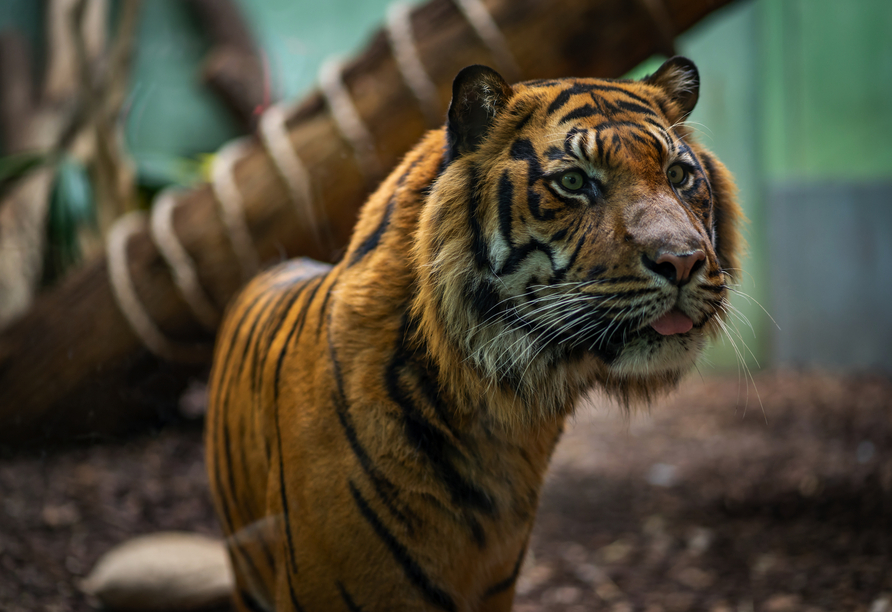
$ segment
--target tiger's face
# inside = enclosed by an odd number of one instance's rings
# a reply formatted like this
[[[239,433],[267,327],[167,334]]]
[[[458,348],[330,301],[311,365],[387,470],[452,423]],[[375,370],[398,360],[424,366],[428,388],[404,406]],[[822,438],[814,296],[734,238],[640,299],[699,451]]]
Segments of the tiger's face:
[[[697,70],[689,60],[675,57],[645,81],[610,81],[590,79],[530,82],[510,87],[490,70],[473,67],[457,77],[449,122],[449,165],[434,192],[440,203],[430,221],[435,255],[429,263],[437,273],[430,278],[439,286],[439,303],[454,341],[462,346],[468,360],[492,378],[532,391],[558,365],[567,376],[594,377],[615,388],[631,380],[646,385],[656,380],[672,383],[692,366],[709,336],[716,334],[725,306],[729,268],[736,267],[737,234],[733,223],[739,215],[725,168],[691,141],[681,122],[697,102]]]

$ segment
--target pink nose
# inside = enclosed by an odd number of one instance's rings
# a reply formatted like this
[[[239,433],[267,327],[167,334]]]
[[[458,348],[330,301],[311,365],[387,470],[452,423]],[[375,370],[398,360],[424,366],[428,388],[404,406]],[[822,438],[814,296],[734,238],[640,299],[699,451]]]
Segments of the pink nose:
[[[679,286],[688,282],[693,272],[700,268],[706,259],[705,253],[701,250],[697,250],[691,253],[681,254],[666,252],[659,253],[654,261],[645,256],[645,265],[654,272],[664,277],[670,282]]]

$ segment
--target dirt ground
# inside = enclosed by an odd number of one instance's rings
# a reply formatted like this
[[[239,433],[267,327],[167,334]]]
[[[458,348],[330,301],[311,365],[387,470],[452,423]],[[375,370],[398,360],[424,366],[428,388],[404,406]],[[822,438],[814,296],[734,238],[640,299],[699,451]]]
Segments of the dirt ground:
[[[761,404],[753,388],[736,378],[690,379],[671,398],[627,419],[618,408],[596,401],[581,409],[558,448],[543,496],[529,556],[518,584],[517,612],[604,610],[649,612],[695,610],[714,612],[860,611],[892,612],[892,380],[886,377],[771,372],[755,377]],[[9,456],[0,459],[0,611],[91,611],[76,585],[105,550],[134,535],[171,528],[217,534],[202,463],[200,424],[184,424],[126,441]]]

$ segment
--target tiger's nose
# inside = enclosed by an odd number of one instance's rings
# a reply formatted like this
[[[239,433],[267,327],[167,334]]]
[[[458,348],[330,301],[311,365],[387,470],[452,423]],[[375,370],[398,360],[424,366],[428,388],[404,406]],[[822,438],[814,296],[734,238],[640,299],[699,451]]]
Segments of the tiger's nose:
[[[652,259],[644,253],[643,262],[646,267],[655,273],[665,278],[671,283],[681,286],[687,283],[691,277],[705,262],[706,256],[703,250],[697,250],[690,253],[680,254],[669,252],[658,252],[656,258]]]

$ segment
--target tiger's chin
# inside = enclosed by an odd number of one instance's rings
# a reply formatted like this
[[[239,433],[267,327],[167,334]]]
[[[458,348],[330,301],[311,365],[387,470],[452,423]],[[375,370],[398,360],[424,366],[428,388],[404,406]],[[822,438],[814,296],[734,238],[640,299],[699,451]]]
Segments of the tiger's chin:
[[[671,376],[680,377],[693,367],[706,344],[707,339],[702,330],[695,328],[685,333],[670,335],[660,335],[649,327],[641,330],[621,347],[609,367],[612,375],[622,377],[645,378],[654,376],[659,377]]]
[[[597,377],[600,388],[627,410],[637,406],[647,405],[662,395],[675,389],[680,381],[693,367],[707,341],[707,336],[702,329],[693,329],[685,333],[668,336],[662,336],[650,329],[643,329],[629,338],[623,344],[609,347],[613,352],[608,361],[604,361],[604,354],[593,355],[603,364]]]

